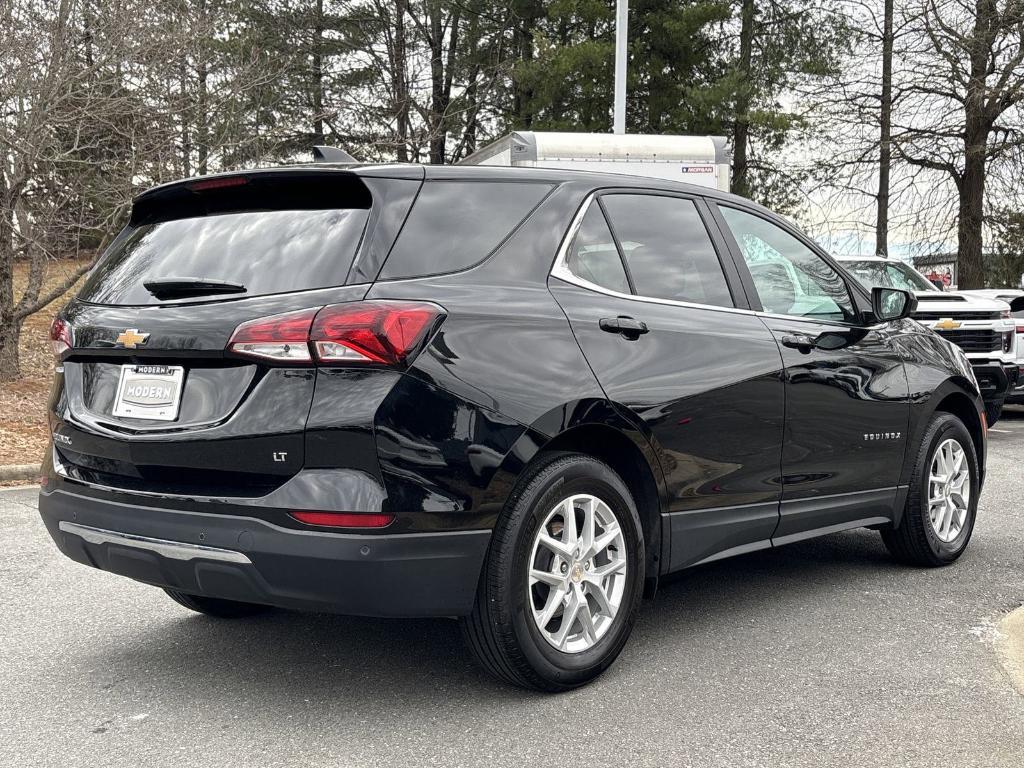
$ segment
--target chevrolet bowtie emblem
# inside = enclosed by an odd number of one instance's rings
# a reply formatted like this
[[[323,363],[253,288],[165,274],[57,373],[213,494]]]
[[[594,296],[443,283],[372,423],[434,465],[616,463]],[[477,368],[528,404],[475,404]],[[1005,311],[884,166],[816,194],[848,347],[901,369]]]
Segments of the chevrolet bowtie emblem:
[[[150,335],[149,333],[139,333],[138,329],[127,329],[116,337],[116,343],[128,349],[133,349],[147,341]]]
[[[960,328],[961,323],[950,318],[946,318],[936,323],[935,328],[943,330],[952,330]]]

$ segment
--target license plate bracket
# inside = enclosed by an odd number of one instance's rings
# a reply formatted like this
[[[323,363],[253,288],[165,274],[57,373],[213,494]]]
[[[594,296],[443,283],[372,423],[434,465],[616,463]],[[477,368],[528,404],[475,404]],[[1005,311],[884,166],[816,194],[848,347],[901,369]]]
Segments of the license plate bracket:
[[[173,421],[177,419],[180,407],[184,376],[184,368],[180,366],[146,365],[122,365],[112,414],[117,417],[165,421]]]

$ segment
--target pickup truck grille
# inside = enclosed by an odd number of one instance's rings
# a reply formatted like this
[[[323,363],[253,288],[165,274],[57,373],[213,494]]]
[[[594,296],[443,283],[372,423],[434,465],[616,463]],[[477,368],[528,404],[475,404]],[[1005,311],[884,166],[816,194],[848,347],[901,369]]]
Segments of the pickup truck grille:
[[[1002,340],[1001,335],[998,331],[985,329],[977,330],[964,330],[935,330],[939,335],[958,346],[966,353],[980,353],[997,352],[1002,350]]]
[[[954,316],[950,312],[936,311],[922,311],[914,314],[913,318],[917,320],[933,321],[951,317],[955,320],[998,320],[1001,316],[998,311],[976,311],[956,312]]]

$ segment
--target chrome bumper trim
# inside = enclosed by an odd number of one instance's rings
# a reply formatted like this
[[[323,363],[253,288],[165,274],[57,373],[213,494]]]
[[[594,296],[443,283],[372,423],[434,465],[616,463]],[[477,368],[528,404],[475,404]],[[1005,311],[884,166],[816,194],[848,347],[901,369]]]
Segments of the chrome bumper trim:
[[[86,526],[66,521],[61,521],[58,528],[63,532],[77,536],[92,544],[112,544],[150,551],[171,559],[187,561],[197,559],[203,559],[252,565],[251,561],[245,554],[236,551],[173,541],[152,538]]]

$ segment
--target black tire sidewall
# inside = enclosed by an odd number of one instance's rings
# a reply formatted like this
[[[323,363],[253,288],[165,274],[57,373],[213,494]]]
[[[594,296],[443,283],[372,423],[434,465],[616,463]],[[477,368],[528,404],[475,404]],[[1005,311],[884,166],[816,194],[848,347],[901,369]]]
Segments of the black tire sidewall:
[[[529,665],[548,681],[569,687],[588,681],[610,666],[625,644],[636,618],[644,577],[644,550],[639,517],[630,493],[618,476],[602,463],[582,456],[575,456],[527,497],[521,497],[516,505],[519,519],[513,558],[507,576],[511,591],[508,596],[514,633],[519,646]],[[559,652],[545,640],[533,619],[528,594],[528,569],[535,536],[539,527],[553,507],[568,496],[583,493],[594,495],[606,503],[615,515],[622,529],[627,552],[626,583],[621,604],[612,627],[592,648],[576,653]]]
[[[951,562],[960,556],[969,542],[975,524],[979,492],[979,470],[975,447],[970,435],[960,420],[948,415],[938,422],[924,454],[924,463],[918,467],[917,487],[918,501],[918,511],[922,519],[924,533],[933,555],[942,562]],[[931,523],[929,515],[929,481],[931,466],[935,452],[940,444],[951,438],[955,439],[966,454],[970,475],[970,501],[968,505],[967,520],[957,537],[950,542],[944,542],[937,535]]]

